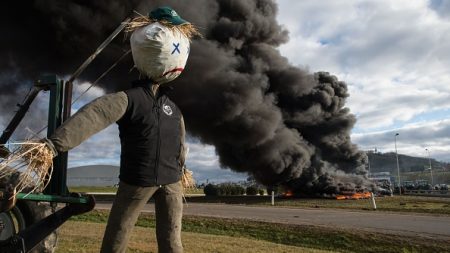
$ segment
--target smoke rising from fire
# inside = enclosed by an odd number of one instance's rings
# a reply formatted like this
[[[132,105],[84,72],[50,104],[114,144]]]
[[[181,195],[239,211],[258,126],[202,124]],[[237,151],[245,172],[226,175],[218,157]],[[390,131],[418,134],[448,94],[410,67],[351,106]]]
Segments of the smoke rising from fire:
[[[42,73],[70,74],[133,9],[146,13],[149,9],[162,5],[172,6],[180,15],[198,26],[206,38],[192,42],[190,57],[184,73],[172,83],[174,90],[170,95],[183,111],[186,120],[188,132],[205,143],[214,145],[222,166],[236,171],[248,173],[266,185],[283,184],[305,192],[318,193],[330,193],[337,192],[341,184],[353,186],[364,184],[366,156],[351,142],[349,134],[355,122],[355,118],[344,105],[348,94],[346,84],[326,72],[312,74],[289,63],[278,51],[276,47],[288,40],[288,33],[276,21],[277,7],[274,1],[266,0],[245,1],[235,0],[196,0],[192,1],[96,1],[91,3],[47,1],[36,1],[31,4],[10,3],[2,8],[1,25],[4,31],[10,31],[11,36],[0,42],[0,55],[7,60],[0,62],[1,97],[20,97],[17,91],[24,81],[33,79]],[[112,64],[130,46],[119,37],[80,78],[91,81]],[[131,80],[138,78],[137,71],[128,72],[133,64],[130,56],[103,81],[101,86],[109,91],[127,88]],[[2,99],[2,114],[15,103]]]

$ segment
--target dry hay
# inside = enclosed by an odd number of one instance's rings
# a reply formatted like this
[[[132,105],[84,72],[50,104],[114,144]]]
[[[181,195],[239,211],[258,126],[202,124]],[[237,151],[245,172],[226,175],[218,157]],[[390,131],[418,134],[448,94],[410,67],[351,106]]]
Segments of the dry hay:
[[[53,153],[50,148],[49,149],[45,143],[37,141],[27,141],[22,143],[15,143],[9,144],[9,147],[13,147],[8,156],[4,158],[0,158],[0,180],[1,184],[0,187],[4,187],[6,188],[11,186],[15,189],[15,193],[19,193],[27,189],[27,193],[42,192],[49,182],[53,171]]]
[[[126,23],[125,31],[126,35],[130,34],[134,31],[141,27],[143,27],[153,23],[158,22],[163,25],[174,31],[178,31],[182,33],[184,35],[190,40],[194,37],[196,36],[201,37],[202,35],[194,25],[190,23],[179,25],[173,25],[167,21],[161,20],[160,21],[151,19],[148,17],[136,12],[138,16],[134,18],[130,21]]]
[[[196,183],[194,178],[193,177],[193,172],[187,169],[188,168],[183,168],[182,181],[183,188],[184,190],[188,189],[192,189],[196,187]]]

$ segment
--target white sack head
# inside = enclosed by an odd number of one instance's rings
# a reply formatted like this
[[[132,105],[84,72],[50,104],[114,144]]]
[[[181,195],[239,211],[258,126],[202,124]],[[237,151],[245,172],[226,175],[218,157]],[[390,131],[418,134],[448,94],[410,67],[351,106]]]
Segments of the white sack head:
[[[136,68],[154,82],[160,84],[172,81],[180,75],[186,64],[190,49],[189,39],[177,29],[171,29],[163,25],[158,22],[154,22],[146,26],[139,28],[132,33],[130,40],[133,58]]]

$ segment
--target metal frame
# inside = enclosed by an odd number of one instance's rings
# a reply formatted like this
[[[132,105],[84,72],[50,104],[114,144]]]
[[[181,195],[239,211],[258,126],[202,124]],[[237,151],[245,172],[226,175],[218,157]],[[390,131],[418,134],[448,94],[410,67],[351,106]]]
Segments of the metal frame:
[[[63,113],[70,111],[71,94],[66,91],[72,88],[68,83],[64,83],[64,81],[59,79],[56,75],[45,75],[37,80],[32,91],[24,103],[13,118],[0,138],[1,145],[7,142],[25,115],[33,101],[37,96],[39,92],[43,90],[50,91],[49,110],[47,132],[47,137],[50,137],[63,122]],[[54,168],[52,176],[48,185],[43,194],[27,194],[21,193],[17,194],[17,199],[33,201],[40,201],[66,203],[88,203],[89,197],[71,197],[67,187],[67,174],[68,152],[63,152],[53,159],[53,164]]]
[[[92,195],[83,197],[79,195],[75,196],[70,194],[67,188],[67,152],[58,155],[53,161],[55,169],[48,185],[43,194],[17,194],[18,199],[33,201],[47,201],[53,203],[69,203],[65,207],[50,215],[39,222],[24,230],[19,232],[19,234],[5,241],[0,241],[0,252],[26,252],[32,249],[33,247],[61,225],[71,216],[87,212],[93,209],[95,205],[95,201]],[[34,99],[41,90],[50,90],[49,120],[47,136],[49,137],[63,121],[70,117],[71,107],[73,82],[84,70],[123,29],[131,18],[126,18],[106,39],[95,51],[75,72],[65,84],[54,75],[44,76],[37,81],[31,94],[15,116],[10,124],[0,138],[0,144],[5,144],[19,124]],[[11,200],[8,196],[9,192],[1,192],[0,202],[7,202]],[[0,148],[0,155],[7,155],[8,150]]]
[[[43,76],[40,80],[48,86],[50,91],[49,109],[48,120],[47,137],[48,139],[63,122],[63,106],[64,94],[64,82],[58,79],[54,74],[50,76]],[[54,195],[60,195],[64,196],[68,194],[68,191],[66,183],[67,179],[67,152],[57,154],[59,155],[53,159],[53,163],[54,169],[53,174],[48,186],[44,191],[45,194]]]
[[[44,191],[44,194],[36,194],[18,193],[15,198],[25,201],[41,201],[53,203],[66,203],[67,205],[50,215],[40,221],[21,231],[16,235],[6,240],[0,242],[0,252],[20,252],[24,253],[33,249],[38,243],[44,239],[72,216],[88,212],[95,207],[95,200],[93,196],[82,196],[79,194],[70,194],[67,187],[67,171],[68,153],[64,152],[55,157],[53,161],[54,170],[48,186]],[[71,85],[65,86],[64,81],[58,79],[56,75],[48,75],[42,77],[36,82],[31,94],[20,108],[0,138],[3,144],[7,142],[25,115],[33,101],[41,90],[50,90],[50,96],[47,137],[50,137],[63,122],[63,114],[70,110],[71,93],[65,89],[72,89]],[[6,202],[11,201],[11,192],[2,192],[2,201]]]

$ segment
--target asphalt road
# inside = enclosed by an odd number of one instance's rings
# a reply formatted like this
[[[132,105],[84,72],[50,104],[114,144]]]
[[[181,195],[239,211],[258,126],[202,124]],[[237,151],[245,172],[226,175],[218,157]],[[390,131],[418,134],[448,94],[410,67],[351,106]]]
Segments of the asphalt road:
[[[332,209],[305,209],[273,207],[260,207],[237,205],[189,203],[188,205],[184,205],[184,215],[245,219],[279,223],[322,226],[332,228],[353,229],[384,233],[396,235],[405,235],[425,237],[450,241],[450,217],[446,216],[435,216],[415,214],[377,212],[352,211]],[[111,203],[97,203],[96,209],[111,209]],[[147,204],[143,211],[146,212],[154,212],[154,204]]]

